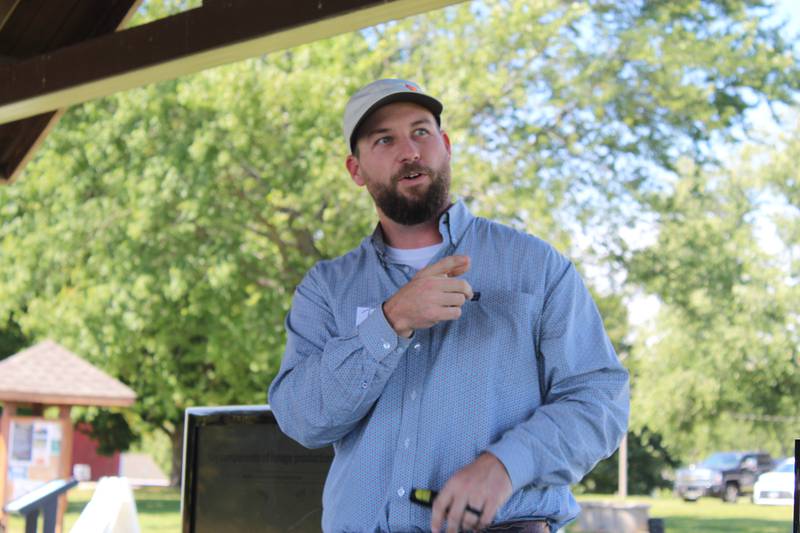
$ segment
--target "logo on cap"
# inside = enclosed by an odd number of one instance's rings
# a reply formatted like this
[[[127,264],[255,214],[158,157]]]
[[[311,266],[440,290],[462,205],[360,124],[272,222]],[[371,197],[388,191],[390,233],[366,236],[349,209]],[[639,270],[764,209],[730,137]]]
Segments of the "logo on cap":
[[[410,90],[414,92],[418,92],[419,90],[419,88],[413,85],[409,84],[405,84],[405,87]]]

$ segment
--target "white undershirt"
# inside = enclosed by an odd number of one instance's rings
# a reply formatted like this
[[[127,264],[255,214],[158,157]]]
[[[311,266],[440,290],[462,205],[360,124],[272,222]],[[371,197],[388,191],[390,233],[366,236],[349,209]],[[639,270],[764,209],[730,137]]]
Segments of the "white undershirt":
[[[417,270],[421,269],[428,265],[431,259],[437,254],[444,244],[443,242],[434,245],[420,248],[410,249],[400,249],[386,245],[386,254],[392,262],[411,266]]]

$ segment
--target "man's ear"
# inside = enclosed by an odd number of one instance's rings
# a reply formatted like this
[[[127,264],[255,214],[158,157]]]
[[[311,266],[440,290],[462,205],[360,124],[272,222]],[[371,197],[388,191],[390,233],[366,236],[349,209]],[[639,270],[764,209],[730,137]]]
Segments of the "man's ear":
[[[345,164],[347,169],[350,174],[353,181],[359,186],[364,186],[365,182],[360,172],[360,163],[355,155],[351,154],[347,156]]]
[[[443,130],[441,130],[441,134],[443,139],[446,150],[449,156],[451,155],[451,145],[449,137],[447,133]]]

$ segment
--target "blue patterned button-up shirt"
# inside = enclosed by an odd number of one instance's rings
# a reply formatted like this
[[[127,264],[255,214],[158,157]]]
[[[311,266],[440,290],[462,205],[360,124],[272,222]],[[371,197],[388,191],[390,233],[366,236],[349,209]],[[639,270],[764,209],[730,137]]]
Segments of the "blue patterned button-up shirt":
[[[440,490],[451,476],[487,450],[501,461],[511,477],[513,494],[496,515],[495,522],[527,518],[546,518],[556,529],[575,517],[580,509],[568,489],[602,459],[613,453],[626,430],[629,410],[628,373],[620,363],[605,332],[596,307],[573,265],[544,241],[471,214],[460,201],[443,214],[438,225],[445,244],[431,263],[454,253],[471,257],[471,268],[463,277],[481,297],[464,304],[461,318],[416,331],[410,340],[397,336],[382,313],[382,304],[415,275],[414,268],[389,262],[379,229],[347,255],[315,264],[298,287],[286,323],[288,340],[280,371],[270,387],[269,400],[282,431],[309,448],[334,445],[335,455],[324,489],[322,527],[325,532],[428,531],[432,512],[408,500],[411,487]],[[537,346],[542,357],[542,380],[537,365]]]

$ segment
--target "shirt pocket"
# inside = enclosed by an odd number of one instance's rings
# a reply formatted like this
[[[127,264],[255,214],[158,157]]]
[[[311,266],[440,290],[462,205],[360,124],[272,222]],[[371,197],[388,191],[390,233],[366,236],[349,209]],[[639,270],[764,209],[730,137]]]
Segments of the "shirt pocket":
[[[462,357],[491,375],[498,384],[506,383],[510,385],[533,384],[538,388],[538,378],[536,360],[536,339],[540,306],[536,297],[528,293],[506,290],[487,290],[482,292],[479,300],[465,303],[461,319],[455,322],[458,326],[457,337],[458,351]]]

